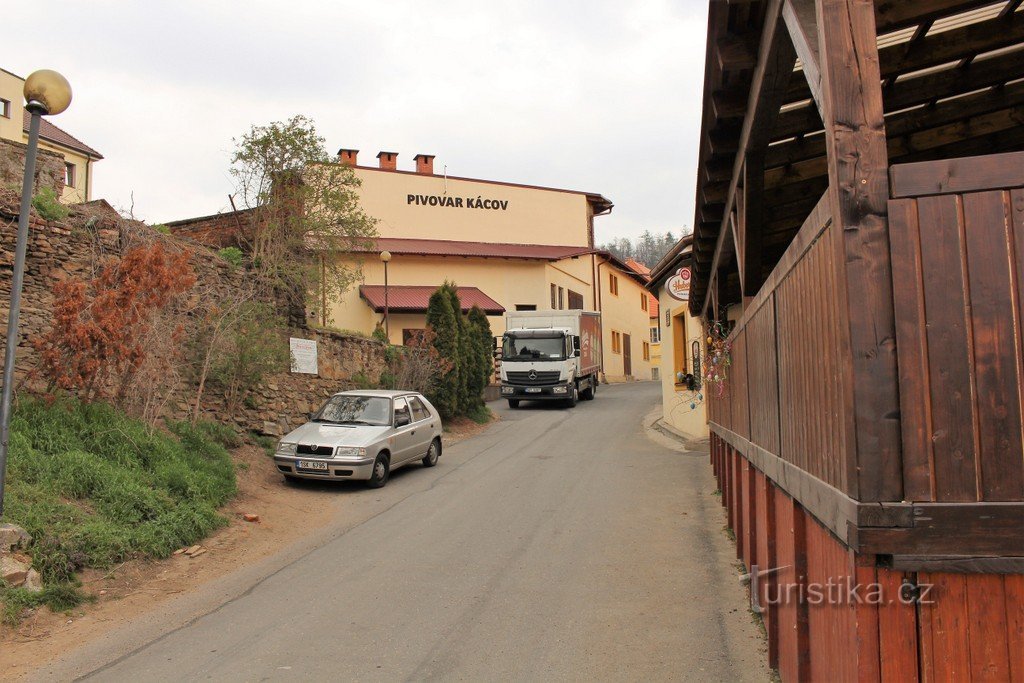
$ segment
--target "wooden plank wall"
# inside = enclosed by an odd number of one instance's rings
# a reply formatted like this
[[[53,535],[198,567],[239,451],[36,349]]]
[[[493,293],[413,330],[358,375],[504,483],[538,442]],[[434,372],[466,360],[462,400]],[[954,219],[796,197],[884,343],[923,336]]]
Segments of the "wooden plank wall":
[[[838,307],[836,271],[828,235],[815,242],[776,291],[777,344],[780,423],[780,448],[777,455],[848,494],[854,494],[856,479],[852,475],[852,411],[842,368],[837,332],[843,323]]]
[[[893,166],[893,192],[898,198],[889,202],[894,286],[897,292],[896,310],[903,434],[905,497],[916,502],[1024,501],[1024,424],[1021,405],[1024,398],[1024,353],[1021,336],[1024,287],[1024,188],[1020,187],[1024,153]],[[926,196],[906,196],[908,191],[927,192]]]
[[[748,570],[782,569],[760,577],[758,584],[762,619],[768,639],[767,660],[784,681],[1024,681],[1024,575],[961,574],[928,572],[910,573],[875,566],[875,556],[856,556],[801,506],[717,435],[711,434],[711,456],[722,492],[730,527],[736,535],[738,553]],[[899,600],[902,582],[913,581],[928,588],[920,607]],[[841,590],[850,583],[863,586],[860,603]],[[884,598],[878,605],[867,597],[873,589]],[[828,585],[838,586],[831,594]]]
[[[725,389],[721,394],[711,386],[707,387],[711,431],[718,426],[737,434],[765,451],[795,465],[854,498],[858,483],[853,423],[852,390],[841,354],[849,314],[840,305],[838,273],[827,203],[824,199],[808,220],[757,296],[752,300],[731,335],[731,364]]]

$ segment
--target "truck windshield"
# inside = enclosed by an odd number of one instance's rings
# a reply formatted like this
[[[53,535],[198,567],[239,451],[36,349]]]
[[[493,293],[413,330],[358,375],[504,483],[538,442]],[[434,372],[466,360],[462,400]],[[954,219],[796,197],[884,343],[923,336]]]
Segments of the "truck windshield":
[[[565,360],[565,345],[564,336],[518,338],[512,335],[505,335],[503,342],[503,350],[502,359],[508,361],[551,360]]]

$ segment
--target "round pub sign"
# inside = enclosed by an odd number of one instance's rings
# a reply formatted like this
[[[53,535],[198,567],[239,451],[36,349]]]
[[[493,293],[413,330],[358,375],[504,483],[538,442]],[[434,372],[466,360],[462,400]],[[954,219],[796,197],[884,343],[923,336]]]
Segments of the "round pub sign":
[[[691,281],[691,271],[689,267],[681,267],[675,274],[668,278],[665,285],[666,292],[672,297],[681,301],[688,301]]]

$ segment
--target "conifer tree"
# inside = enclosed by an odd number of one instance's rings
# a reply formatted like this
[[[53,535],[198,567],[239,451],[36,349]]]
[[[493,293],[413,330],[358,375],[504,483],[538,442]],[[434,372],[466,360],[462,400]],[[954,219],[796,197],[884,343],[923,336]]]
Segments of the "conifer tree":
[[[437,383],[430,397],[431,402],[435,405],[444,417],[452,417],[461,413],[460,379],[461,363],[459,324],[461,313],[453,305],[446,283],[431,295],[426,314],[426,323],[434,333],[433,345],[442,359],[450,364],[450,369]]]
[[[485,313],[477,306],[473,306],[467,317],[469,332],[467,336],[473,340],[473,347],[472,362],[473,370],[469,388],[470,396],[474,408],[482,405],[482,395],[488,383],[493,370],[492,337],[490,326]]]

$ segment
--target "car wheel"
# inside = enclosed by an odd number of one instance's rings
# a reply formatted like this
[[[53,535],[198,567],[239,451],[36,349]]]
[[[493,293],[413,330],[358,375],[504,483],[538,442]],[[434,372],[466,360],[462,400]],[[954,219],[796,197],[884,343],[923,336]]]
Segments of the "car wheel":
[[[579,394],[578,387],[574,382],[570,389],[570,393],[569,397],[566,401],[567,406],[571,408],[576,406],[579,399]]]
[[[588,387],[580,392],[580,399],[587,401],[593,400],[596,391],[595,382],[593,378],[591,378],[588,383]]]
[[[425,456],[422,460],[423,467],[432,467],[437,464],[440,453],[440,444],[439,440],[435,438],[431,443]]]
[[[389,476],[389,460],[387,454],[379,454],[375,460],[371,477],[368,481],[367,485],[371,488],[381,488],[387,483]]]
[[[519,407],[520,401],[519,399],[508,399],[508,404],[511,410],[512,409],[516,409]]]

